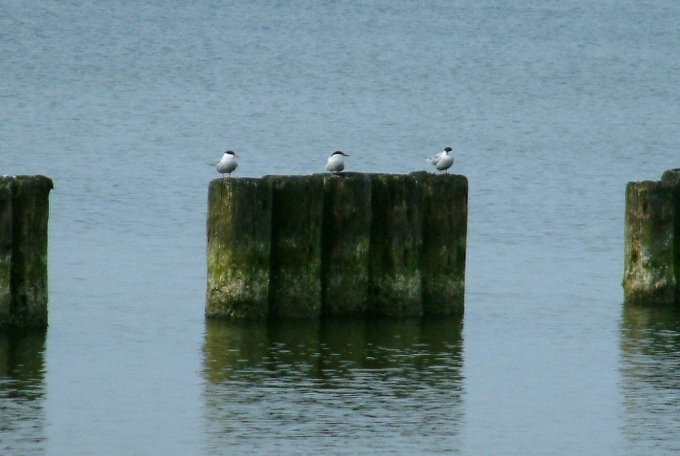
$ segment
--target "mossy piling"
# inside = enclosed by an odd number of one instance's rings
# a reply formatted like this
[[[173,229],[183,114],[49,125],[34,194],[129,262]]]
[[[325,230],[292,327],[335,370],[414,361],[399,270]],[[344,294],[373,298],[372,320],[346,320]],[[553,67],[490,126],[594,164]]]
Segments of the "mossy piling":
[[[421,203],[422,199],[422,186],[420,180],[411,175],[377,174],[371,176],[372,188],[372,211],[375,222],[371,226],[369,256],[370,278],[370,297],[369,314],[391,316],[419,316],[423,314],[422,297],[422,279],[419,265],[423,239]]]
[[[12,327],[23,328],[46,328],[48,324],[48,284],[47,261],[49,205],[49,194],[53,186],[52,180],[44,176],[0,176],[0,329]]]
[[[462,314],[464,301],[467,225],[467,184],[463,176],[453,176],[454,186],[445,179],[433,179],[423,175],[423,225],[422,230],[424,234],[420,265],[422,277],[423,311],[425,315]]]
[[[272,197],[270,185],[266,180],[247,178],[235,179],[217,179],[210,184],[208,201],[207,246],[208,271],[207,301],[211,304],[205,309],[208,316],[228,317],[234,319],[261,319],[267,316],[269,295],[271,244]]]
[[[271,184],[273,198],[271,239],[272,247],[272,257],[270,273],[269,316],[275,318],[318,318],[321,313],[321,260],[323,181],[319,175],[310,177],[302,176],[272,176],[267,178]]]
[[[648,306],[671,305],[680,305],[680,169],[667,170],[660,181],[629,182],[626,187],[624,274],[623,283],[625,302]]]
[[[334,175],[324,175],[324,184],[322,266],[322,298],[324,315],[331,317],[347,317],[364,315],[368,307],[369,299],[369,250],[372,215],[371,206],[371,181],[368,175],[357,173],[349,173],[338,176]]]
[[[408,317],[463,314],[468,182],[464,175],[420,173],[405,175],[344,173],[339,175],[285,176],[268,176],[258,179],[229,178],[213,180],[209,186],[207,231],[208,281],[206,316],[238,320],[285,319],[314,319],[363,316]]]

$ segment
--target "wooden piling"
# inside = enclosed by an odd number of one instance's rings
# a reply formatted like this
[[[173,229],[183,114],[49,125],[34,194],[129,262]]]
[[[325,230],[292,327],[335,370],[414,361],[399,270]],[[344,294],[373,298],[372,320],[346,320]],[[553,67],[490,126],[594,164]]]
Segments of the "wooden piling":
[[[623,281],[625,302],[649,306],[676,304],[680,304],[680,187],[675,169],[664,174],[662,181],[629,182],[626,187],[624,275]]]
[[[405,175],[383,174],[370,175],[372,184],[371,195],[372,220],[370,238],[369,258],[370,276],[370,304],[367,310],[369,314],[394,317],[407,317],[423,315],[422,296],[422,280],[420,270],[420,254],[422,246],[422,228],[421,199],[422,185],[415,179]]]
[[[673,225],[674,240],[672,248],[673,252],[672,256],[673,266],[675,273],[675,304],[680,308],[680,168],[665,171],[661,179],[662,183],[670,187],[672,194],[671,198],[674,202],[674,227]]]
[[[464,314],[464,304],[467,223],[467,206],[468,184],[467,179],[463,176],[445,173],[435,174],[420,172],[411,175],[422,183],[423,244],[420,259],[420,269],[422,276],[423,315],[441,315]]]
[[[323,203],[323,176],[268,176],[272,186],[273,204],[272,210],[271,257],[269,303],[269,317],[274,318],[292,319],[299,318],[318,318],[321,314],[321,243]]]
[[[271,251],[271,230],[272,196],[270,184],[267,180],[248,178],[227,178],[212,181],[209,188],[207,236],[208,282],[207,290],[206,315],[212,317],[224,317],[235,319],[257,320],[266,318],[268,312],[270,259]]]
[[[206,316],[238,320],[321,318],[366,316],[399,317],[463,314],[467,220],[467,181],[464,177],[446,174],[436,175],[422,172],[409,175],[343,173],[336,175],[290,176],[267,176],[261,179],[219,179],[210,184],[208,220],[208,286]]]
[[[8,177],[0,177],[0,328],[8,326],[11,320],[10,313],[12,295],[11,290],[11,270],[12,248],[12,182]]]
[[[336,175],[326,175],[324,179],[324,188],[322,264],[322,278],[323,312],[325,316],[357,316],[364,315],[368,306],[369,292],[369,248],[371,219],[371,181],[366,174],[349,173]]]
[[[48,240],[49,194],[53,187],[52,180],[44,176],[2,176],[0,183],[0,327],[46,328],[48,324],[48,273],[47,268]]]

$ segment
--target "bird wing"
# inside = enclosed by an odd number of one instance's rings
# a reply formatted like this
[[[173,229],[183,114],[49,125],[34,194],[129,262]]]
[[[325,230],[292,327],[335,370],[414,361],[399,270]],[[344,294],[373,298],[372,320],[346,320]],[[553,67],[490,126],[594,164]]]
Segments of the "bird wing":
[[[439,153],[433,156],[434,157],[429,158],[429,160],[433,165],[437,165],[442,158],[442,154],[444,153]]]

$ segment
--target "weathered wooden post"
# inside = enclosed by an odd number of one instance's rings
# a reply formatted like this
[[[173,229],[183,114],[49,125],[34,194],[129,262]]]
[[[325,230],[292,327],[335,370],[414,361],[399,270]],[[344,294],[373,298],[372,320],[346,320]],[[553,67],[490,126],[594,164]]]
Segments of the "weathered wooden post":
[[[626,187],[625,242],[624,272],[623,285],[625,302],[646,305],[680,304],[680,183],[680,170],[672,170],[665,173],[661,181],[629,182]]]
[[[0,328],[8,326],[11,319],[10,312],[12,296],[11,285],[12,236],[12,187],[10,178],[4,177],[0,177]]]
[[[370,301],[369,314],[398,317],[419,316],[423,314],[422,297],[422,281],[420,271],[420,257],[422,246],[422,216],[421,212],[422,184],[408,175],[371,174],[372,218],[369,254],[370,280]]]
[[[363,316],[367,309],[369,294],[369,247],[371,219],[371,180],[366,174],[348,173],[337,175],[324,175],[324,195],[322,243],[322,276],[323,314],[329,316]]]
[[[674,233],[674,238],[673,249],[674,253],[673,258],[673,266],[675,273],[675,281],[676,285],[675,298],[675,304],[680,306],[680,168],[664,171],[661,179],[663,183],[671,187],[673,190],[675,204]]]
[[[440,315],[463,314],[464,308],[465,275],[466,255],[468,182],[464,176],[451,174],[436,174],[420,172],[410,174],[422,183],[423,244],[420,262],[420,269],[422,276],[423,310],[424,315]]]
[[[208,285],[206,311],[207,317],[224,317],[235,320],[290,319],[373,315],[391,317],[463,314],[467,221],[467,179],[462,176],[421,172],[408,175],[346,173],[338,175],[288,176],[267,176],[261,179],[220,179],[212,182],[209,189],[208,234]]]
[[[207,317],[227,317],[233,319],[250,320],[266,318],[268,313],[272,194],[268,180],[248,178],[215,179],[210,183],[208,201],[207,244],[208,274],[206,313]]]
[[[272,176],[268,178],[272,186],[273,203],[272,212],[270,286],[269,293],[269,317],[274,318],[318,318],[321,314],[321,246],[323,199],[323,175],[314,176]]]
[[[46,328],[48,324],[48,276],[47,265],[48,243],[49,195],[53,185],[52,180],[44,176],[1,176],[0,181],[0,327]]]

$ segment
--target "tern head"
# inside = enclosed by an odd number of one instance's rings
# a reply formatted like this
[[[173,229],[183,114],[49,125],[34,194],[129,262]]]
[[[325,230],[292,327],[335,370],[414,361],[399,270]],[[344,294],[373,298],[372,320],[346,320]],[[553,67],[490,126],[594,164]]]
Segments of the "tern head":
[[[224,152],[226,153],[224,154],[232,155],[230,156],[238,157],[238,156],[234,151],[229,150]]]
[[[446,147],[444,150],[444,152],[448,153],[447,154],[452,151],[452,148],[450,147]]]
[[[333,152],[333,154],[331,154],[331,156],[336,155],[340,155],[344,156],[349,157],[349,155],[344,153],[344,152],[338,150],[338,151]]]

